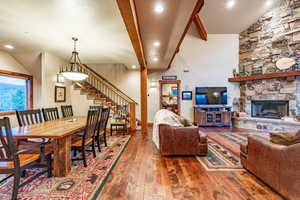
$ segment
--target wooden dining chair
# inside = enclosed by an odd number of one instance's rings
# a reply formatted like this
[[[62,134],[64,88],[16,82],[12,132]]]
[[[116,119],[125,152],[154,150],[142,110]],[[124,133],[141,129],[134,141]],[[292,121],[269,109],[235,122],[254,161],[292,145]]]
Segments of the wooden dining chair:
[[[62,115],[64,118],[67,117],[72,117],[73,116],[73,112],[72,105],[64,105],[62,106],[61,107]]]
[[[107,145],[106,129],[108,121],[110,114],[110,109],[109,107],[107,108],[103,108],[101,113],[100,114],[98,126],[96,132],[96,134],[95,138],[97,143],[98,151],[101,152],[101,145],[100,147],[101,139],[101,135],[103,136],[104,144],[106,147]]]
[[[72,138],[72,142],[71,146],[75,156],[77,151],[81,151],[82,155],[82,158],[75,158],[71,160],[83,160],[84,167],[87,167],[86,151],[91,151],[93,152],[93,156],[96,157],[95,144],[95,130],[96,130],[99,118],[100,111],[98,110],[89,110],[88,113],[86,125],[83,134],[78,134]],[[92,147],[92,150],[89,150],[88,147]]]
[[[92,110],[102,110],[103,108],[103,106],[89,106],[89,109]]]
[[[5,118],[0,119],[0,139],[1,143],[0,150],[0,174],[11,174],[0,181],[2,183],[10,178],[14,176],[14,182],[12,196],[12,200],[16,200],[17,198],[19,188],[25,185],[44,173],[46,172],[48,173],[48,177],[52,177],[51,160],[51,154],[45,155],[44,148],[40,148],[40,144],[34,145],[27,149],[23,149],[18,151],[13,138],[11,131],[11,127],[10,123],[9,118],[5,117]],[[21,184],[20,183],[20,179],[21,175],[24,170],[35,166],[35,165],[43,166],[47,168],[47,169],[41,172],[36,174]],[[46,165],[41,165],[40,162],[46,160]],[[36,151],[40,153],[31,153]]]
[[[54,108],[42,108],[42,111],[45,122],[46,121],[56,120],[60,118],[59,115],[58,108],[56,107]]]
[[[16,113],[17,118],[18,122],[18,123],[20,127],[35,124],[44,122],[43,121],[41,111],[40,109],[33,109],[29,110],[17,110]]]

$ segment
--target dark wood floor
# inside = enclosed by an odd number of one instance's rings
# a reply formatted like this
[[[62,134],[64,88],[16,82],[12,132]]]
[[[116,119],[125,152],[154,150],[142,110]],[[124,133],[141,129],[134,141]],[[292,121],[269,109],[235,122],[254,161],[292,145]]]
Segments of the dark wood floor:
[[[281,200],[282,198],[250,174],[246,172],[207,172],[194,157],[164,157],[160,156],[151,139],[151,133],[143,135],[137,132],[133,136],[116,166],[113,170],[98,199],[105,200],[115,200],[119,199],[138,200],[206,200]],[[223,131],[225,129],[211,129],[207,132]]]

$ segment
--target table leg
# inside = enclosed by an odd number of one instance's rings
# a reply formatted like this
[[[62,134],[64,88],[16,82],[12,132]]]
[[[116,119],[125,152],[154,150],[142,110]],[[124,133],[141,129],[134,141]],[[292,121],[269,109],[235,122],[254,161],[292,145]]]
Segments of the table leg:
[[[54,171],[54,176],[57,177],[63,177],[67,175],[71,170],[71,136],[67,136],[67,137],[56,139],[53,141],[54,155],[53,167]]]

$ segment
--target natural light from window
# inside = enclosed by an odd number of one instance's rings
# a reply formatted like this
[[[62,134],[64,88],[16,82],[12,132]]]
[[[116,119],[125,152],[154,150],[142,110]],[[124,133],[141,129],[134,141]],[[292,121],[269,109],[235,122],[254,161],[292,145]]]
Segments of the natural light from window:
[[[9,77],[0,75],[0,112],[22,110],[26,109],[26,81],[25,79]]]

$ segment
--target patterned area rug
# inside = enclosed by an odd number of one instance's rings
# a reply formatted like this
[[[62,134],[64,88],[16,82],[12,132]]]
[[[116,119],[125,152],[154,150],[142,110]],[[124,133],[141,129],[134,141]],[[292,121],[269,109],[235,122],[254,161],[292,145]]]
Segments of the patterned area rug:
[[[225,132],[227,133],[208,134],[208,153],[206,157],[197,157],[198,161],[204,166],[207,171],[227,171],[244,170],[240,162],[240,144],[245,143],[246,145],[248,136],[253,135],[259,136],[265,138],[269,137],[269,133],[246,133],[240,132],[242,133],[237,133]]]
[[[71,173],[67,177],[59,178],[47,178],[45,174],[19,189],[18,200],[84,200],[92,199],[99,194],[110,172],[113,168],[124,149],[130,138],[130,136],[111,136],[108,140],[108,147],[102,147],[102,152],[97,154],[97,156],[94,160],[91,152],[88,157],[88,167],[84,168],[82,161],[77,161],[73,162]],[[0,185],[0,199],[3,200],[10,199],[13,183],[13,177]],[[39,171],[39,169],[26,170],[28,171],[26,177],[21,179],[21,183]]]
[[[217,143],[213,140],[208,138],[208,152],[207,156],[201,157],[196,157],[198,160],[207,171],[214,171],[243,170],[243,168],[240,162],[240,158],[227,149],[225,148],[221,145]]]

